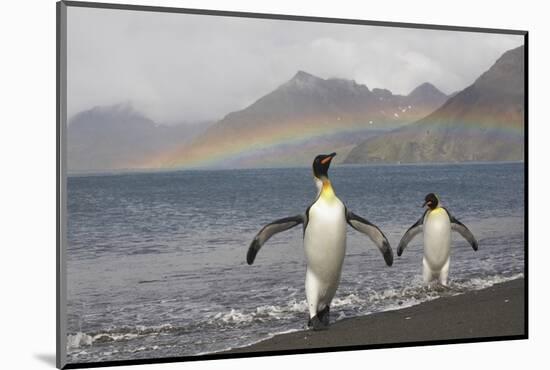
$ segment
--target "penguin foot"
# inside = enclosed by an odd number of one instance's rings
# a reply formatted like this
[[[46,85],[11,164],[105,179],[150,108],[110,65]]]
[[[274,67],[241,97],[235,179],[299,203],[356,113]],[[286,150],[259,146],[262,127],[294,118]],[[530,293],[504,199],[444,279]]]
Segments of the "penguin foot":
[[[327,305],[324,309],[317,313],[317,317],[318,316],[320,321],[325,325],[328,326],[330,322],[330,307],[328,306]]]
[[[326,324],[321,321],[317,315],[308,320],[308,327],[314,330],[314,331],[327,330],[328,328],[328,323]]]

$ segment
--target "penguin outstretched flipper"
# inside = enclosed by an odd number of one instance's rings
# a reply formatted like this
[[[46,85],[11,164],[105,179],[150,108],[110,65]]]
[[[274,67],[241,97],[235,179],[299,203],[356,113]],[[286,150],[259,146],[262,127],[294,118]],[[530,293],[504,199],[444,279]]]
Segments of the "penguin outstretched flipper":
[[[361,217],[346,209],[346,219],[348,224],[356,230],[366,235],[371,239],[381,252],[387,265],[390,266],[393,264],[393,252],[389,243],[386,237],[383,233],[378,227],[367,220]]]
[[[419,220],[408,229],[403,236],[400,241],[397,250],[397,256],[401,256],[404,250],[410,242],[416,235],[420,234],[423,230],[423,224],[425,215],[427,211],[425,211],[423,215],[419,219]]]
[[[478,250],[478,244],[474,236],[467,227],[451,215],[449,211],[442,206],[439,198],[435,193],[430,193],[425,196],[423,207],[427,207],[422,217],[406,231],[398,246],[397,253],[399,257],[407,245],[416,235],[423,232],[424,242],[424,250],[422,262],[423,267],[422,272],[424,283],[429,285],[432,281],[436,280],[443,286],[447,288],[450,265],[451,247],[452,243],[451,232],[456,231],[468,241],[474,250]]]
[[[452,230],[457,232],[465,239],[466,239],[473,249],[475,251],[479,250],[478,249],[478,243],[474,236],[468,228],[458,220],[454,217],[452,216],[448,210],[444,208],[448,215],[451,223],[451,228]]]
[[[273,235],[301,224],[303,225],[303,243],[307,267],[306,271],[305,290],[308,309],[308,326],[314,330],[324,330],[328,328],[330,323],[330,306],[340,282],[341,273],[346,249],[346,233],[349,225],[370,238],[381,251],[387,264],[391,266],[393,262],[393,252],[387,239],[380,229],[365,219],[348,211],[343,203],[336,194],[328,175],[328,171],[336,152],[328,154],[320,154],[315,157],[312,164],[313,179],[317,189],[317,195],[314,202],[307,208],[304,214],[281,219],[264,226],[254,238],[248,250],[247,257],[247,263],[252,264],[258,252],[264,243]]]
[[[285,231],[298,225],[305,223],[305,215],[295,215],[297,216],[288,217],[276,220],[264,226],[257,234],[254,238],[249,247],[247,254],[247,264],[252,265],[258,252],[265,242],[267,242],[274,234]]]

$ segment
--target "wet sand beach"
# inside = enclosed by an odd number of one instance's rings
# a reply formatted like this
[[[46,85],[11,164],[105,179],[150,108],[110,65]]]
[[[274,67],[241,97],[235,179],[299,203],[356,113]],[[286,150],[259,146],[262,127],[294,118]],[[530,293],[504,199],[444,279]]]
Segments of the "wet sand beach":
[[[507,336],[522,336],[525,332],[524,323],[524,278],[498,284],[482,290],[468,292],[460,295],[440,298],[411,307],[342,320],[334,323],[325,331],[302,331],[278,335],[250,346],[233,349],[224,353],[232,353],[278,351],[346,346],[376,345],[444,340],[455,340]]]

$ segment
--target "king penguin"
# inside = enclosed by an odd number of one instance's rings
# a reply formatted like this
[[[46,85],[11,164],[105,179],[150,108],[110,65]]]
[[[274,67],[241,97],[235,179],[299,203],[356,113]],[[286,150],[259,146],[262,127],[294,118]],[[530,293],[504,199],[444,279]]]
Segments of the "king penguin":
[[[400,256],[410,241],[422,231],[424,235],[423,278],[424,283],[428,284],[437,279],[441,285],[447,287],[450,261],[451,231],[456,231],[469,242],[474,251],[478,251],[478,244],[474,236],[467,227],[451,215],[447,209],[441,206],[439,199],[433,192],[425,196],[425,201],[422,207],[428,207],[421,218],[406,231],[398,246],[397,255]]]
[[[336,195],[328,176],[328,169],[336,153],[318,155],[313,162],[313,170],[314,180],[318,190],[315,201],[308,207],[305,213],[277,220],[264,226],[254,238],[249,247],[247,255],[247,263],[251,265],[263,244],[275,234],[292,228],[301,224],[303,228],[303,241],[307,266],[305,284],[306,297],[309,313],[308,327],[314,330],[323,330],[328,328],[329,322],[330,305],[339,284],[346,247],[346,229],[347,224],[358,231],[367,235],[382,253],[387,265],[391,266],[393,262],[393,252],[387,239],[379,228],[365,219],[350,212]]]

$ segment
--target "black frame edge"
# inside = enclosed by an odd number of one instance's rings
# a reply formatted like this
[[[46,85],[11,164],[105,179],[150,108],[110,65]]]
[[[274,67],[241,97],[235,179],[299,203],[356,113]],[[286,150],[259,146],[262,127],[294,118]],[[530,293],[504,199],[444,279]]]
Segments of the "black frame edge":
[[[528,188],[529,162],[528,81],[528,38],[529,30],[520,30],[410,23],[322,17],[231,11],[123,4],[60,0],[56,4],[56,125],[56,206],[56,247],[56,367],[60,369],[70,369],[185,362],[289,355],[381,349],[492,342],[529,339],[528,233],[529,228],[528,215]],[[63,322],[62,318],[61,305],[65,303],[65,293],[61,286],[64,268],[63,241],[62,235],[64,218],[63,210],[64,186],[66,172],[63,164],[64,156],[64,137],[66,114],[63,110],[66,106],[66,44],[67,28],[66,15],[67,7],[74,7],[189,14],[248,18],[362,25],[447,31],[473,32],[523,35],[525,52],[524,59],[525,66],[524,79],[524,212],[525,217],[524,228],[524,334],[520,335],[456,339],[351,346],[238,353],[218,353],[195,356],[189,356],[79,363],[67,363],[65,347],[66,333],[60,326]]]
[[[523,227],[523,241],[524,264],[523,273],[525,286],[524,291],[525,296],[524,300],[525,304],[524,313],[525,325],[524,323],[525,336],[528,340],[529,336],[529,246],[529,161],[529,32],[525,32],[523,37],[524,53],[523,59],[524,67],[524,80],[523,111],[524,117],[523,121],[524,129],[524,152],[523,156],[524,168],[524,187],[523,191],[524,195],[523,205],[525,217]]]
[[[61,341],[60,324],[61,324],[60,305],[60,296],[59,292],[60,282],[60,231],[59,226],[60,228],[60,191],[59,184],[60,170],[59,166],[60,156],[59,146],[60,136],[60,98],[59,94],[60,82],[60,48],[59,43],[61,31],[60,32],[61,3],[57,1],[56,6],[56,367],[60,369],[63,365],[61,361],[60,345]]]
[[[65,289],[66,285],[66,270],[64,254],[64,222],[65,216],[63,211],[65,182],[65,169],[63,164],[65,159],[64,144],[64,136],[66,116],[66,82],[67,66],[66,62],[67,58],[66,47],[67,23],[67,5],[62,1],[56,2],[56,232],[56,352],[56,367],[60,369],[65,367],[67,363],[66,352],[66,293]]]
[[[171,7],[161,6],[134,5],[126,4],[108,3],[62,0],[67,6],[102,9],[142,11],[190,14],[222,16],[231,17],[237,17],[278,20],[301,21],[310,22],[347,24],[379,26],[402,28],[411,28],[433,30],[491,33],[525,35],[528,31],[524,30],[503,29],[476,27],[444,25],[439,25],[418,23],[396,22],[354,19],[348,18],[333,18],[314,16],[307,16],[283,14],[259,13],[251,12],[205,9]]]
[[[518,340],[524,340],[528,339],[526,335],[517,335],[497,337],[488,337],[457,339],[425,341],[366,345],[348,346],[320,348],[306,349],[300,349],[273,351],[264,351],[240,353],[225,353],[204,355],[198,356],[157,358],[147,359],[125,360],[98,362],[80,363],[71,363],[66,365],[63,369],[73,369],[137,365],[168,363],[232,359],[256,357],[287,356],[287,355],[308,354],[343,352],[363,350],[388,349],[395,348],[420,347],[439,345],[464,344]]]

